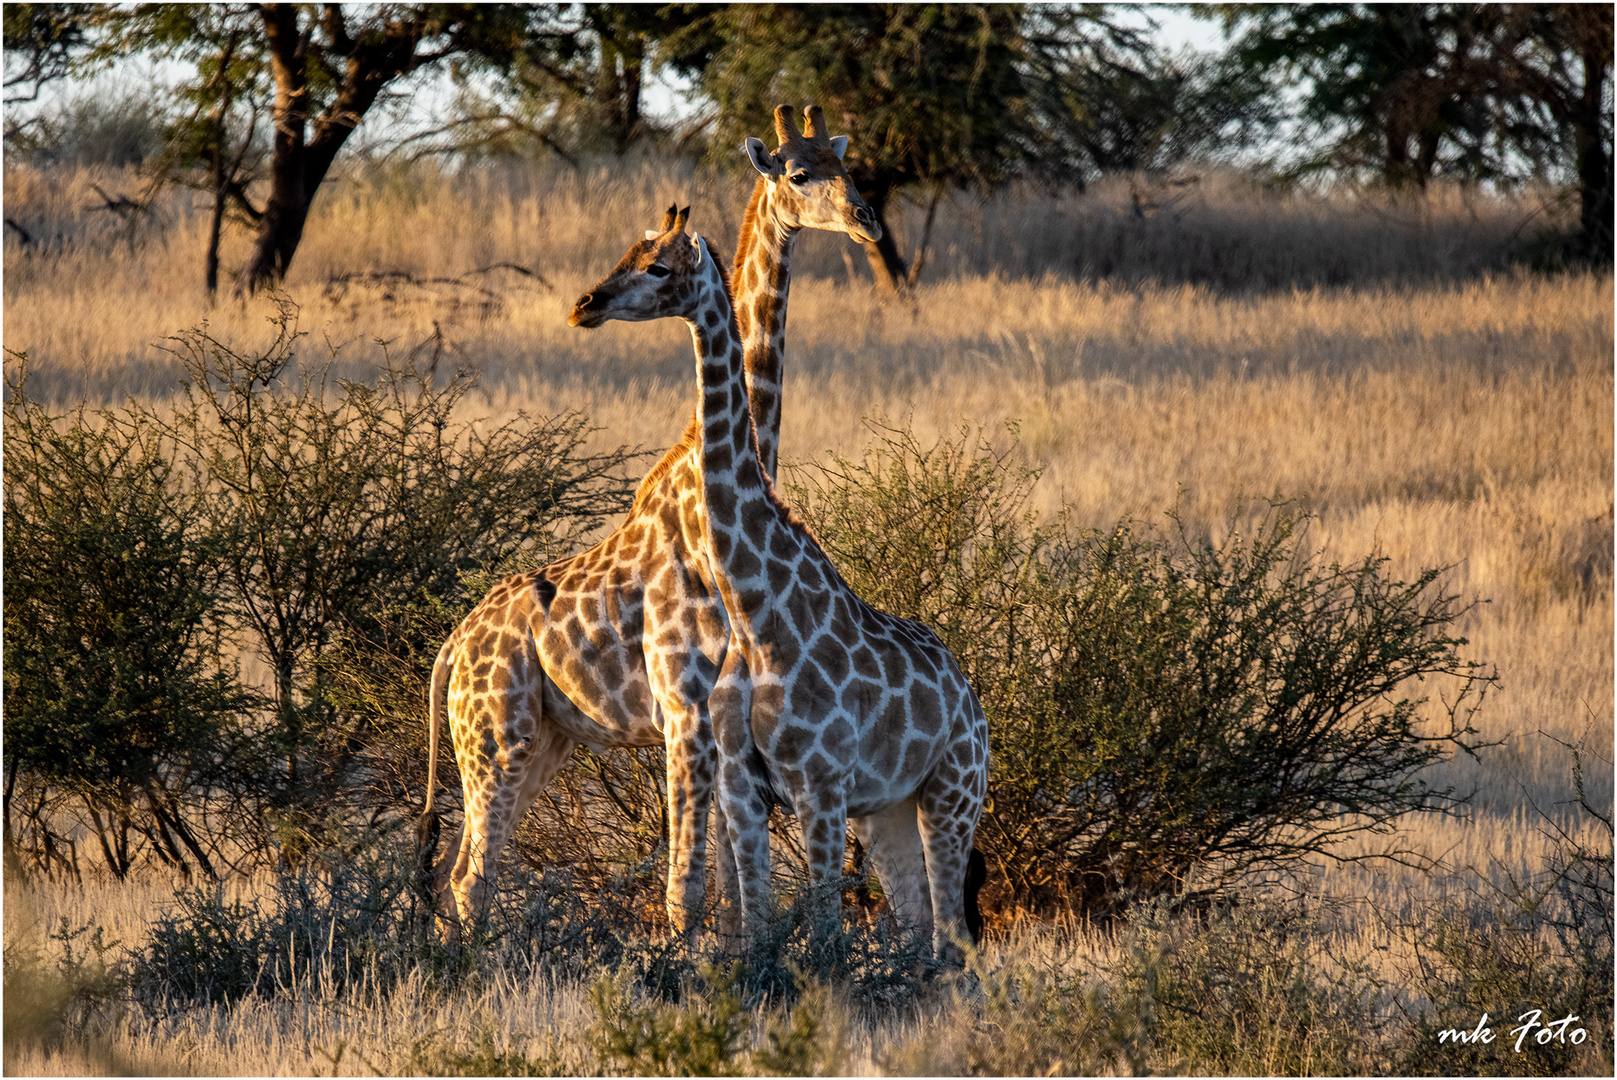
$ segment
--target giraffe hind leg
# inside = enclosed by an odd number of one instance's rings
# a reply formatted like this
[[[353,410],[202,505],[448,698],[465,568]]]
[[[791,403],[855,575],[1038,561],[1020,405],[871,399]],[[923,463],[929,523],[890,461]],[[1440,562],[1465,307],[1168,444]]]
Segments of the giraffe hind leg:
[[[468,692],[463,670],[451,682],[451,723],[462,781],[464,813],[454,863],[447,876],[462,926],[480,926],[486,919],[493,896],[500,855],[522,816],[570,754],[573,743],[545,718],[543,703],[548,682],[530,638],[525,646],[506,658],[494,689]]]
[[[963,960],[956,940],[969,940],[970,930],[965,920],[967,867],[982,799],[954,784],[941,783],[935,778],[923,788],[920,799],[919,828],[932,904],[934,954],[947,961],[957,963]]]

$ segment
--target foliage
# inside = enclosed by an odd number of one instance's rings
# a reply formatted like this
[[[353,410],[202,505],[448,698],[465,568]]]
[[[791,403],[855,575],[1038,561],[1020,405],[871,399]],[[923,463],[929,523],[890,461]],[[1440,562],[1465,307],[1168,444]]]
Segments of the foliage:
[[[39,949],[23,942],[9,942],[0,958],[4,971],[4,1016],[7,1056],[19,1045],[40,1044],[53,1049],[96,1019],[117,1013],[126,986],[124,970],[108,957],[120,944],[105,940],[103,927],[73,926],[65,916],[47,938],[59,944],[59,955],[49,962]]]
[[[738,988],[735,967],[722,970],[706,964],[700,970],[701,977],[715,991],[699,1006],[637,1005],[622,975],[604,977],[591,988],[591,1001],[599,1018],[591,1030],[591,1040],[601,1058],[625,1070],[625,1075],[696,1076],[737,1076],[738,1056],[747,1021]]]
[[[1562,743],[1569,750],[1574,814],[1549,811],[1528,796],[1530,820],[1549,842],[1547,861],[1535,871],[1521,877],[1498,865],[1495,874],[1476,874],[1472,882],[1499,882],[1415,905],[1409,914],[1382,917],[1390,932],[1411,946],[1416,961],[1404,974],[1425,999],[1405,1010],[1401,1071],[1429,1071],[1431,1047],[1442,1044],[1443,1071],[1479,1075],[1548,1075],[1603,1074],[1612,1069],[1613,973],[1613,832],[1610,812],[1592,804],[1585,789],[1582,749]],[[1524,1036],[1525,1053],[1516,1050],[1517,1036],[1505,1032],[1520,1026],[1535,1009],[1544,1028],[1570,1015],[1589,1037],[1575,1043],[1566,1032],[1538,1043],[1539,1030]],[[1441,1032],[1457,1028],[1456,1016],[1477,1023],[1486,1012],[1496,1036],[1494,1042],[1439,1042]],[[1592,836],[1578,835],[1567,827],[1581,816],[1591,827]]]
[[[414,902],[410,861],[384,847],[379,851],[331,858],[274,876],[268,897],[227,899],[224,884],[184,888],[175,894],[173,908],[153,921],[148,940],[129,964],[133,1000],[154,1013],[189,1002],[233,1002],[249,996],[272,997],[283,992],[364,1002],[413,973],[452,977],[463,960],[439,944],[422,907]]]
[[[86,40],[85,25],[95,5],[79,3],[14,3],[5,6],[3,28],[5,59],[4,91],[6,104],[36,100],[44,84],[69,77],[73,51],[84,46]],[[6,121],[6,135],[9,142],[13,130],[9,109]]]
[[[129,871],[142,836],[156,856],[189,872],[193,860],[211,877],[215,868],[189,821],[207,795],[251,781],[251,735],[242,722],[260,699],[237,683],[222,654],[223,539],[210,519],[193,471],[176,458],[174,442],[141,416],[115,410],[55,417],[28,396],[24,357],[5,402],[5,703],[7,847],[14,847],[12,802],[18,775],[67,791],[82,802],[109,868],[121,878]],[[35,820],[34,834],[50,825]]]
[[[1151,43],[1145,34],[1111,21],[1090,7],[1030,6],[1021,32],[1028,44],[1021,55],[1042,137],[1041,170],[1060,183],[1099,173],[1144,171],[1160,172],[1187,160],[1221,159],[1259,139],[1274,122],[1262,79],[1214,54],[1186,52],[1173,57]],[[1062,175],[1076,166],[1075,175]]]
[[[564,6],[517,54],[509,75],[481,85],[469,78],[462,79],[453,122],[445,127],[413,136],[411,142],[450,135],[447,143],[429,144],[429,152],[451,151],[458,154],[509,154],[534,145],[576,165],[578,154],[601,150],[621,155],[634,146],[669,135],[643,108],[647,85],[659,71],[670,70],[690,76],[713,48],[694,25],[705,19],[697,5],[635,5],[586,3]]]
[[[1113,959],[1093,970],[1073,972],[1059,955],[1040,962],[1025,952],[1013,952],[993,965],[974,955],[969,966],[970,983],[954,988],[955,1005],[974,1020],[962,1038],[901,1047],[887,1064],[901,1072],[980,1075],[1104,1075],[1122,1071],[1217,1075],[1343,1075],[1385,1072],[1385,1063],[1377,1055],[1384,1025],[1377,1017],[1378,985],[1363,969],[1331,958],[1324,946],[1329,930],[1291,905],[1261,900],[1249,906],[1217,907],[1200,916],[1173,913],[1166,902],[1141,905],[1119,935]]]
[[[762,1038],[749,1038],[753,1024],[747,1005],[745,968],[738,964],[719,965],[709,962],[699,966],[696,984],[686,987],[678,1004],[640,1000],[623,972],[603,976],[590,987],[590,1000],[597,1017],[588,1034],[599,1060],[624,1075],[677,1076],[844,1075],[847,1052],[846,1019],[829,987],[818,981],[803,987],[794,1005],[770,1008],[763,1018]]]
[[[485,1016],[468,1041],[451,1032],[433,1031],[413,1041],[402,1068],[385,1070],[399,1075],[488,1077],[499,1076],[579,1076],[583,1070],[564,1062],[560,1041],[553,1033],[542,1040],[543,1047],[537,1055],[529,1054],[527,1045],[532,1038],[503,1032],[494,1017]],[[342,1053],[340,1049],[333,1057],[334,1066],[340,1065]]]
[[[1406,583],[1388,579],[1378,555],[1347,566],[1319,563],[1300,544],[1306,515],[1276,503],[1246,533],[1235,527],[1217,543],[1123,523],[1109,533],[1079,533],[1061,519],[1040,523],[1025,507],[1035,473],[962,436],[924,450],[907,431],[879,429],[862,462],[836,457],[789,492],[850,584],[874,606],[931,624],[953,651],[989,713],[992,744],[991,808],[979,826],[978,841],[1017,899],[1034,903],[1069,901],[1092,913],[1112,911],[1132,898],[1184,892],[1194,871],[1201,892],[1332,849],[1349,835],[1390,833],[1402,814],[1453,807],[1455,794],[1432,786],[1421,772],[1449,751],[1475,746],[1469,718],[1493,677],[1458,652],[1464,641],[1445,632],[1464,609],[1435,587],[1438,570]],[[1429,700],[1410,689],[1433,677],[1451,679],[1435,723],[1419,715]],[[1394,844],[1383,855],[1411,857]]]
[[[462,572],[563,543],[628,504],[628,484],[615,474],[625,455],[580,453],[586,422],[575,414],[538,422],[520,412],[491,429],[456,415],[474,385],[471,371],[459,370],[440,388],[429,371],[389,363],[370,384],[334,378],[335,351],[320,363],[299,358],[295,311],[284,306],[268,348],[245,356],[201,329],[176,336],[173,349],[189,376],[183,403],[164,418],[151,417],[199,475],[206,516],[223,537],[222,570],[232,611],[275,675],[277,736],[285,762],[276,801],[297,831],[320,827],[309,816],[318,796],[332,798],[375,735],[374,716],[338,713],[320,660],[340,641],[361,666],[389,636],[413,629],[396,615],[458,598]],[[439,642],[410,637],[423,670]]]
[[[1299,115],[1317,152],[1292,166],[1298,173],[1328,169],[1340,174],[1371,173],[1392,186],[1424,185],[1443,174],[1508,183],[1560,173],[1574,175],[1583,205],[1580,254],[1598,265],[1611,263],[1612,167],[1611,73],[1613,53],[1611,8],[1605,6],[1420,4],[1396,6],[1332,4],[1301,7],[1225,5],[1226,27],[1240,30],[1230,49],[1230,63],[1272,83],[1277,99],[1301,84]]]
[[[631,489],[619,472],[625,453],[584,453],[585,421],[575,414],[537,421],[521,413],[487,427],[464,410],[473,375],[462,369],[447,379],[389,362],[372,382],[336,378],[337,353],[311,361],[286,307],[264,352],[243,355],[200,328],[173,339],[190,379],[177,404],[160,412],[137,405],[54,418],[27,396],[24,361],[6,404],[6,792],[8,825],[27,826],[36,858],[59,863],[74,857],[47,819],[65,794],[78,801],[112,871],[126,874],[144,844],[160,859],[213,874],[221,844],[295,860],[310,847],[336,842],[344,819],[358,809],[387,811],[407,799],[421,772],[420,698],[382,714],[353,686],[402,663],[422,679],[446,626],[423,615],[464,609],[463,574],[516,558],[553,554],[628,504]],[[273,679],[273,701],[245,687],[229,658],[244,648],[265,658]]]

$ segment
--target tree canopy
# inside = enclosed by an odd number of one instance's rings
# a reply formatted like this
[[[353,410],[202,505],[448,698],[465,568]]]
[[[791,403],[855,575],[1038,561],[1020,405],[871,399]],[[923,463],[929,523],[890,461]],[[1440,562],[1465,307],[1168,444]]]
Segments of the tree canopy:
[[[213,193],[206,284],[217,288],[219,232],[232,217],[253,230],[254,244],[235,281],[246,292],[280,281],[294,260],[311,203],[356,128],[415,73],[444,64],[459,89],[453,116],[415,149],[502,153],[533,145],[576,162],[580,153],[623,153],[651,139],[677,150],[703,143],[721,159],[778,104],[816,102],[851,143],[848,170],[885,228],[866,253],[878,282],[898,292],[919,275],[938,202],[957,189],[989,194],[1020,178],[1079,187],[1099,172],[1165,169],[1180,161],[1255,149],[1288,177],[1323,174],[1418,190],[1439,177],[1510,185],[1536,178],[1562,184],[1579,199],[1580,227],[1565,254],[1598,263],[1612,259],[1612,8],[1600,5],[1225,5],[1199,10],[1223,21],[1231,42],[1223,52],[1169,54],[1128,7],[1102,4],[583,5],[12,4],[5,9],[6,100],[25,104],[48,82],[118,66],[137,53],[181,62],[189,71],[172,96],[162,170]],[[669,74],[681,79],[688,111],[675,125],[647,113],[647,87]],[[890,221],[898,198],[927,207],[919,244],[903,253]]]
[[[1235,35],[1229,54],[1231,65],[1270,83],[1273,98],[1294,87],[1302,94],[1296,111],[1307,152],[1290,167],[1294,174],[1313,172],[1371,176],[1393,187],[1422,187],[1439,176],[1512,183],[1561,171],[1572,174],[1582,207],[1575,253],[1608,264],[1612,257],[1612,8],[1608,5],[1324,4],[1301,6],[1223,5],[1226,27]]]

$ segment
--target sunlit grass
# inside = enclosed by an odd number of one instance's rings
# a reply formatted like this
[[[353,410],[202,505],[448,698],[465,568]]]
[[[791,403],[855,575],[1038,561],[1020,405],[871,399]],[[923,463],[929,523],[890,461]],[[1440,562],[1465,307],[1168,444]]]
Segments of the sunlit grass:
[[[1497,666],[1500,680],[1475,722],[1496,748],[1439,766],[1439,778],[1477,795],[1460,817],[1409,819],[1399,840],[1433,859],[1438,872],[1376,863],[1322,864],[1307,887],[1357,906],[1338,934],[1345,950],[1393,980],[1414,958],[1371,917],[1541,869],[1549,853],[1539,810],[1591,841],[1593,824],[1574,807],[1565,741],[1585,747],[1592,801],[1610,813],[1613,716],[1613,294],[1610,274],[1542,277],[1504,270],[1497,257],[1530,208],[1444,191],[1424,205],[1261,195],[1217,174],[1147,222],[1130,224],[1122,182],[1082,197],[1027,194],[950,210],[913,308],[879,304],[864,283],[863,255],[843,238],[809,235],[801,243],[789,326],[783,460],[801,465],[864,448],[866,418],[911,422],[923,444],[965,423],[1004,441],[1003,424],[1016,424],[1024,451],[1043,471],[1034,504],[1093,528],[1176,509],[1191,531],[1219,534],[1244,498],[1300,499],[1316,513],[1311,542],[1345,562],[1378,550],[1402,578],[1443,565],[1447,590],[1479,603],[1460,624],[1469,656]],[[596,447],[667,445],[687,420],[694,396],[688,338],[676,325],[568,329],[565,308],[671,200],[694,203],[694,227],[732,243],[745,182],[647,166],[619,171],[474,174],[460,179],[403,170],[323,190],[288,288],[315,348],[334,342],[357,370],[388,351],[479,368],[485,393],[466,408],[492,416],[581,408],[597,426]],[[166,335],[207,320],[214,335],[247,347],[270,337],[267,300],[206,302],[201,289],[202,217],[178,199],[131,232],[85,211],[90,180],[132,188],[132,178],[7,170],[7,210],[42,238],[43,251],[5,241],[5,347],[29,354],[33,392],[62,403],[170,396],[178,370],[158,345]],[[504,1038],[546,1032],[579,1041],[590,1017],[583,984],[531,984],[510,973],[447,998],[411,984],[364,1013],[302,999],[194,1009],[154,1026],[131,1014],[113,1039],[118,1063],[159,1072],[262,1074],[332,1070],[404,1069],[411,1042],[430,1030],[467,1031],[491,1019]],[[128,886],[91,878],[82,885],[6,882],[6,942],[41,936],[63,917],[133,944],[174,884],[155,875]],[[848,1068],[862,1073],[901,1059],[915,1038],[945,1038],[967,1020],[944,1000],[917,1017],[860,1019]],[[1080,969],[1109,947],[1102,938],[1036,928],[995,948],[1058,951]],[[110,1069],[109,1059],[9,1053],[8,1071],[69,1074]],[[388,270],[414,276],[387,286],[333,278]],[[536,273],[470,273],[505,261]]]

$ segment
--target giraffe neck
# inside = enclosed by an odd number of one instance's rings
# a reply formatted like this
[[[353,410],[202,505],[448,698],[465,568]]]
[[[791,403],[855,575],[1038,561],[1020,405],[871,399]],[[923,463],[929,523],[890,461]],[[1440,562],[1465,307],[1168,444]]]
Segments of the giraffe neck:
[[[790,260],[798,229],[781,223],[770,184],[761,176],[757,181],[742,224],[733,263],[734,308],[744,352],[748,392],[756,428],[760,460],[767,475],[774,477],[778,459],[782,406],[784,337],[790,281]]]
[[[761,599],[761,591],[747,588],[747,582],[763,572],[762,552],[754,551],[742,525],[742,515],[777,511],[768,482],[759,462],[756,430],[744,384],[744,358],[735,314],[722,278],[710,259],[704,259],[704,274],[696,282],[700,302],[694,315],[685,319],[692,330],[697,371],[701,389],[696,424],[699,433],[696,447],[703,486],[704,524],[716,580],[738,630],[754,613],[744,608],[749,595]]]

